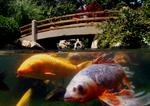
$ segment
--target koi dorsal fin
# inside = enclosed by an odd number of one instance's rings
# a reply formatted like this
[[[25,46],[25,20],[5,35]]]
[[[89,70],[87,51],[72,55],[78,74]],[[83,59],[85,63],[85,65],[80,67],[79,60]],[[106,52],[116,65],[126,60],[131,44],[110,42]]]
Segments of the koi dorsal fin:
[[[79,71],[84,68],[92,64],[92,62],[90,61],[86,61],[84,62],[83,62],[77,65],[77,71]]]
[[[93,64],[98,64],[111,63],[109,64],[115,63],[113,59],[111,58],[106,57],[109,55],[107,54],[102,54],[102,55],[92,61]]]

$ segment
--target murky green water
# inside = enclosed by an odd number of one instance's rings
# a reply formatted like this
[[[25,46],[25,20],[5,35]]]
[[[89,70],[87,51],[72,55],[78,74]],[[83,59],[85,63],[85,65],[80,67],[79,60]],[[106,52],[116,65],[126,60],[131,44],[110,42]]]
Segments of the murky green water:
[[[82,104],[74,103],[70,103],[64,102],[63,97],[64,91],[58,93],[48,100],[45,100],[46,95],[56,87],[56,86],[51,83],[47,84],[44,84],[42,80],[27,78],[18,78],[16,75],[16,71],[23,61],[32,55],[36,54],[38,53],[18,53],[7,52],[2,51],[4,52],[0,52],[0,72],[6,73],[5,74],[4,83],[6,84],[9,89],[4,89],[0,90],[0,106],[15,106],[21,97],[27,89],[31,88],[33,89],[33,93],[30,101],[29,106],[55,106],[53,105],[62,106],[101,106],[101,103],[97,100],[90,101],[86,103]],[[134,72],[134,74],[132,78],[129,79],[133,82],[133,83],[135,87],[135,91],[139,92],[140,91],[150,92],[150,50],[148,49],[138,49],[136,50],[111,50],[113,51],[108,50],[102,51],[102,50],[91,52],[61,52],[56,54],[55,56],[58,57],[63,57],[63,58],[68,60],[73,64],[78,64],[84,61],[88,60],[92,60],[102,53],[110,53],[109,57],[113,58],[119,54],[124,55],[125,55],[125,62],[121,63],[124,67],[125,66],[129,67],[130,71]],[[65,79],[61,80],[60,82],[64,88],[65,88],[69,81],[74,76],[70,76],[70,79],[65,80]],[[46,54],[51,54],[50,52],[46,52]]]

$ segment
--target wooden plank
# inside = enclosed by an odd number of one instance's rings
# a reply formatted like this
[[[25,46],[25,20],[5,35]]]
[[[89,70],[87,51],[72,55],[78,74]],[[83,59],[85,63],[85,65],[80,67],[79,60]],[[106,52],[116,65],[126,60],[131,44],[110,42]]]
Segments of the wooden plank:
[[[111,13],[115,12],[113,13],[118,12],[118,10],[106,10],[102,11],[90,12],[80,13],[72,14],[60,16],[55,17],[51,18],[49,18],[42,20],[36,22],[39,23],[39,24],[44,22],[47,21],[59,19],[64,18],[78,16],[86,15],[93,14],[100,14],[107,13]],[[23,29],[27,27],[30,27],[31,26],[31,22],[30,24],[25,25],[19,28]]]
[[[31,35],[31,32],[27,33],[26,33],[22,35],[21,36],[22,39],[23,37]]]
[[[112,19],[116,19],[118,17],[97,17],[95,18],[84,18],[80,19],[82,18],[78,19],[79,18],[75,19],[62,21],[60,21],[52,23],[45,24],[37,26],[39,32],[40,30],[44,31],[42,30],[46,29],[45,32],[47,29],[51,29],[52,31],[53,28],[57,28],[55,27],[56,25],[58,29],[59,26],[59,28],[62,27],[63,29],[63,26],[71,24],[83,23],[88,22],[100,22],[106,20]],[[24,34],[25,34],[26,31],[28,33],[29,30],[31,34],[31,28],[27,28],[29,29],[22,30],[21,33]],[[49,27],[53,26],[52,27],[52,28]]]
[[[58,27],[60,26],[52,28],[47,28],[40,30],[38,30],[38,34],[39,33],[52,30],[56,30],[61,29],[70,28],[81,27],[92,26],[96,26],[96,24],[90,23],[92,24],[88,23],[86,24],[75,26],[64,26]]]
[[[44,20],[37,21],[37,23],[43,23],[47,21],[59,19],[61,20],[61,18],[70,18],[68,17],[72,18],[70,17],[80,16],[94,14],[100,14],[98,15],[106,13],[118,12],[119,11],[111,10],[105,10],[103,11],[89,12],[79,13],[66,15],[54,17],[52,18],[48,18]]]
[[[21,33],[24,33],[30,31],[31,33],[31,28],[27,28],[29,29],[21,30]]]
[[[21,29],[21,30],[25,28],[33,26],[30,24],[32,23],[25,25],[19,28]]]
[[[86,22],[95,21],[93,22],[107,20],[112,19],[116,19],[116,17],[96,17],[94,18],[75,18],[70,20],[60,21],[52,23],[45,24],[37,26],[38,29],[42,28],[41,29],[44,27],[45,28],[46,27],[55,26],[59,26],[67,24],[71,24],[78,23]]]

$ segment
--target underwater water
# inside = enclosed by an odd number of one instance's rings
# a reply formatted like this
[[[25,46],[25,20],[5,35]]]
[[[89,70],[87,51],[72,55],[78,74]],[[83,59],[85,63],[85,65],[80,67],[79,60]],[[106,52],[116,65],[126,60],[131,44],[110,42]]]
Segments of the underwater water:
[[[110,58],[118,62],[117,64],[121,64],[122,66],[127,67],[130,69],[128,70],[134,73],[134,74],[130,79],[135,87],[134,91],[137,92],[143,91],[148,92],[150,92],[150,50],[148,49],[136,49],[134,50],[130,49],[128,50],[104,50],[76,52],[45,52],[41,53],[37,52],[32,53],[28,52],[11,52],[7,51],[3,52],[0,52],[0,106],[16,106],[16,105],[24,93],[30,88],[32,88],[32,94],[29,101],[28,106],[51,106],[55,105],[60,106],[102,106],[102,103],[97,99],[92,100],[85,103],[76,103],[66,102],[64,101],[64,97],[65,89],[68,84],[72,78],[76,73],[70,74],[67,78],[63,78],[59,79],[63,73],[63,71],[57,72],[58,74],[54,75],[58,77],[57,82],[54,76],[54,78],[50,78],[47,82],[48,83],[43,82],[48,78],[42,79],[40,78],[42,77],[36,78],[22,77],[18,77],[16,73],[19,67],[25,60],[31,56],[38,54],[47,54],[52,56],[56,58],[65,62],[65,60],[74,65],[77,65],[83,62],[87,61],[91,61],[95,59],[103,54],[108,54],[108,58]],[[60,66],[56,64],[56,70]],[[49,99],[48,95],[50,95]],[[55,59],[54,62],[55,64]],[[64,69],[59,69],[62,70]]]

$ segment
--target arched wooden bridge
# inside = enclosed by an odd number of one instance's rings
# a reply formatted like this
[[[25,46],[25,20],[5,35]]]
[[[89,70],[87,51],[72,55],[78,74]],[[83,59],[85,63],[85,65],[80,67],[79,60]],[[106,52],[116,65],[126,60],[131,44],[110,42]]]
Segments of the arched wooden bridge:
[[[48,38],[59,37],[63,36],[82,35],[94,35],[99,32],[100,32],[100,30],[96,28],[97,23],[102,21],[109,20],[113,20],[117,18],[115,17],[110,15],[111,13],[115,13],[118,11],[106,10],[104,11],[90,12],[73,14],[56,17],[50,18],[43,20],[38,21],[34,20],[33,19],[32,23],[25,25],[20,28],[21,30],[21,40],[30,40],[35,41]]]

